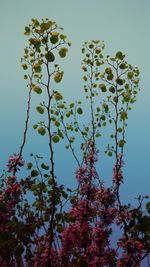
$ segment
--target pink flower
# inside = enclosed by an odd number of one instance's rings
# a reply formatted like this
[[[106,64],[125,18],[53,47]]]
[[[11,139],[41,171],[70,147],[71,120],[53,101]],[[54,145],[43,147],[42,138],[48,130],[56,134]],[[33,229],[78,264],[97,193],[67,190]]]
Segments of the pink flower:
[[[21,156],[19,154],[15,154],[11,156],[10,155],[7,166],[8,168],[8,172],[11,172],[16,173],[20,168],[20,167],[24,166],[24,162],[25,163]]]

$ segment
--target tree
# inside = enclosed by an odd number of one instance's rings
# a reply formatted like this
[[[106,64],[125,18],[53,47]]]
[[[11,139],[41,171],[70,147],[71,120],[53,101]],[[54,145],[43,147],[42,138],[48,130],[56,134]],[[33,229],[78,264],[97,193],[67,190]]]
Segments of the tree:
[[[138,196],[138,207],[134,208],[129,204],[122,205],[120,195],[120,187],[124,181],[123,176],[123,163],[124,147],[126,142],[125,133],[127,125],[128,114],[139,90],[139,70],[127,62],[123,53],[119,51],[112,57],[103,55],[104,43],[99,41],[85,42],[82,48],[83,57],[82,65],[85,94],[89,104],[90,116],[90,121],[83,124],[81,119],[85,112],[81,101],[67,104],[60,91],[53,90],[53,82],[59,84],[63,77],[64,73],[56,62],[58,57],[65,58],[68,52],[68,48],[71,45],[63,31],[55,22],[45,19],[40,22],[33,18],[31,24],[25,28],[24,34],[29,37],[28,45],[24,50],[24,57],[20,60],[25,73],[24,78],[27,82],[28,92],[27,110],[23,140],[18,153],[13,154],[9,159],[6,172],[2,174],[0,196],[1,201],[0,246],[0,260],[1,266],[48,266],[52,267],[75,266],[85,266],[89,267],[104,266],[140,266],[141,261],[150,253],[150,223],[150,201],[146,205],[147,212],[143,212],[143,200],[148,197]],[[23,179],[17,179],[17,174],[25,163],[22,157],[28,131],[32,96],[35,93],[41,96],[46,93],[46,100],[41,101],[35,110],[45,119],[36,123],[33,127],[39,135],[46,137],[49,150],[49,163],[44,162],[43,157],[31,154],[32,161],[26,164],[30,175]],[[55,145],[63,139],[67,141],[66,148],[70,150],[77,164],[76,178],[79,186],[74,191],[59,184],[56,176],[54,155],[56,154]],[[113,156],[115,160],[111,187],[106,187],[99,177],[96,168],[98,161],[98,140],[105,126],[112,127],[113,132],[110,136],[112,141],[107,147],[105,153],[109,156]],[[123,231],[115,248],[110,240],[113,229],[114,223]],[[82,157],[78,157],[75,148],[75,141],[79,137]],[[65,203],[70,203],[70,210],[66,209]],[[33,200],[31,204],[29,201],[29,195]]]

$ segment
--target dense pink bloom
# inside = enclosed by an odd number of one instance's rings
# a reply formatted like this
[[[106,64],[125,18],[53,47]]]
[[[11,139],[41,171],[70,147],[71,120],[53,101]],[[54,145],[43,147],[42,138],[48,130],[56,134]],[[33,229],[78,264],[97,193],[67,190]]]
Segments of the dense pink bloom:
[[[36,250],[33,261],[33,267],[42,267],[47,266],[49,259],[51,263],[51,267],[61,267],[61,263],[59,253],[56,248],[55,249],[53,245],[50,251],[50,256],[49,253],[49,243],[50,239],[48,235],[43,239],[39,237],[36,241],[35,243],[36,247]]]
[[[24,166],[24,162],[25,163],[21,156],[19,154],[15,154],[11,156],[10,155],[7,166],[8,168],[8,172],[11,172],[16,173],[20,168],[20,167]]]
[[[112,232],[110,225],[113,221],[115,217],[116,212],[115,205],[115,198],[113,190],[109,188],[105,188],[103,184],[98,181],[99,185],[95,186],[97,175],[95,167],[95,162],[97,161],[97,157],[96,152],[91,147],[85,157],[84,166],[79,168],[76,174],[76,178],[79,182],[79,194],[78,199],[71,209],[70,214],[71,221],[66,227],[62,234],[62,247],[61,251],[62,261],[62,266],[67,267],[75,265],[76,266],[82,266],[95,267],[100,266],[102,267],[108,264],[113,265],[116,261],[116,252],[110,246],[109,238]]]
[[[3,191],[0,195],[0,234],[5,235],[12,235],[10,234],[14,231],[11,228],[11,221],[15,213],[15,209],[16,205],[19,201],[21,193],[21,189],[20,185],[16,180],[16,176],[10,176],[6,178],[6,185]],[[9,250],[9,244],[5,244],[7,243],[5,241],[3,245],[1,242],[0,247],[0,266],[6,267],[10,267],[16,266],[14,263],[13,259],[10,255]]]
[[[131,266],[135,267],[139,267],[142,265],[140,265],[144,251],[143,250],[143,245],[140,240],[134,240],[130,239],[126,240],[125,238],[121,238],[119,242],[119,247],[123,249],[123,253],[121,258],[122,259],[118,260],[118,267]]]

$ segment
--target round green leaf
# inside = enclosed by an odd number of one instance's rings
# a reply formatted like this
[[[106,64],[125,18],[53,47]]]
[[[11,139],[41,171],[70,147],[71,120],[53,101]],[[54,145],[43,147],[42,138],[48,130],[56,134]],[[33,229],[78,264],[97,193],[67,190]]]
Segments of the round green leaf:
[[[62,47],[59,51],[59,56],[63,58],[65,57],[68,51],[68,49],[64,47]]]
[[[95,52],[96,54],[100,54],[101,53],[101,49],[100,48],[96,48]]]
[[[112,69],[109,67],[105,69],[105,71],[107,74],[111,74],[112,73]]]
[[[45,170],[49,170],[49,166],[44,164],[43,162],[41,165],[41,168]]]
[[[33,129],[37,129],[38,127],[37,123],[36,125],[35,123],[33,126]]]
[[[109,73],[107,76],[107,80],[112,80],[114,76],[112,73]]]
[[[38,93],[36,94],[41,94],[42,93],[42,89],[37,85],[34,85],[32,88],[34,92]]]
[[[54,77],[55,82],[57,83],[61,82],[64,72],[62,70],[61,72],[57,72]]]
[[[133,72],[128,72],[127,77],[129,78],[127,79],[132,79],[134,75]]]
[[[41,71],[41,65],[38,63],[37,63],[33,65],[33,68],[35,72],[40,73]]]
[[[77,113],[81,115],[83,112],[82,108],[80,107],[78,107],[77,112]]]
[[[121,63],[119,66],[120,69],[124,69],[127,68],[126,64],[125,63]]]
[[[109,89],[109,90],[111,93],[115,93],[115,89],[112,85]]]
[[[122,55],[124,54],[120,51],[119,50],[116,54],[116,58],[120,60],[123,60],[125,56],[126,55]]]
[[[41,106],[37,106],[36,108],[37,112],[39,112],[41,114],[45,113],[44,112],[44,108]]]
[[[22,64],[22,68],[25,70],[29,69],[28,68],[27,64],[23,63],[25,64]]]
[[[120,139],[118,143],[119,147],[123,148],[121,147],[124,147],[125,141],[126,140],[121,139],[121,141]]]
[[[55,143],[58,143],[60,139],[58,135],[56,135],[52,137],[52,141]]]
[[[117,84],[121,86],[122,84],[123,86],[123,80],[119,78],[116,79]]]
[[[55,61],[55,57],[53,53],[50,51],[49,52],[45,54],[45,58],[46,58],[48,62],[54,62]]]
[[[39,175],[39,172],[35,169],[36,170],[32,170],[31,173],[31,177],[35,177]]]
[[[102,92],[106,92],[107,91],[106,86],[105,84],[100,84],[99,87],[100,88]]]
[[[52,36],[51,35],[50,40],[52,44],[56,44],[58,41],[60,39],[56,36]]]
[[[58,91],[55,95],[55,100],[58,101],[63,99],[63,97]]]
[[[43,136],[45,135],[46,131],[44,127],[40,127],[39,129],[38,127],[38,133]]]
[[[26,26],[25,28],[24,35],[29,36],[30,34],[30,28]]]
[[[29,171],[32,167],[34,165],[30,162],[28,162],[27,164],[27,168]]]

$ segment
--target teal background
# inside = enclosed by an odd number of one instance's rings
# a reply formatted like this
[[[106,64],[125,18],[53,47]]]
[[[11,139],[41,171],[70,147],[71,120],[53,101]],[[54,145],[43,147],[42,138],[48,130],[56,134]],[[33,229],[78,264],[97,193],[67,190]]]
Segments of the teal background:
[[[48,17],[51,20],[56,21],[58,25],[64,27],[66,33],[72,44],[68,57],[64,60],[59,62],[65,73],[64,79],[59,88],[64,94],[68,100],[73,100],[81,98],[84,104],[87,105],[83,96],[83,87],[81,65],[81,47],[84,41],[94,39],[104,40],[106,47],[105,49],[106,53],[113,55],[116,51],[120,50],[126,53],[128,62],[135,66],[138,66],[141,72],[141,91],[138,96],[138,99],[129,116],[127,135],[127,144],[125,149],[124,184],[121,189],[122,195],[122,199],[127,202],[130,201],[134,202],[134,198],[140,194],[149,194],[150,177],[149,173],[150,165],[150,144],[149,140],[150,136],[150,91],[149,84],[150,62],[150,1],[148,0],[84,0],[57,0],[53,1],[49,0],[16,0],[12,1],[6,0],[0,0],[0,109],[0,169],[4,169],[8,158],[13,152],[17,152],[21,143],[26,111],[27,90],[25,81],[23,79],[23,72],[20,66],[20,59],[23,54],[23,50],[27,43],[27,41],[23,34],[24,26],[30,23],[31,18],[35,17],[39,19]],[[76,166],[71,155],[60,146],[56,147],[57,152],[56,161],[57,171],[60,181],[65,183],[68,187],[75,184],[74,174]],[[24,151],[24,158],[29,159],[30,152],[38,153],[43,155],[47,153],[46,141],[30,129],[28,135],[28,141]],[[112,176],[112,160],[104,156],[103,151],[107,144],[106,137],[103,141],[99,140],[100,148],[100,164],[98,167],[100,171],[100,176],[108,185]],[[36,121],[36,117],[34,107],[31,114],[30,127]],[[35,94],[32,99],[33,107],[39,102],[38,98]]]

